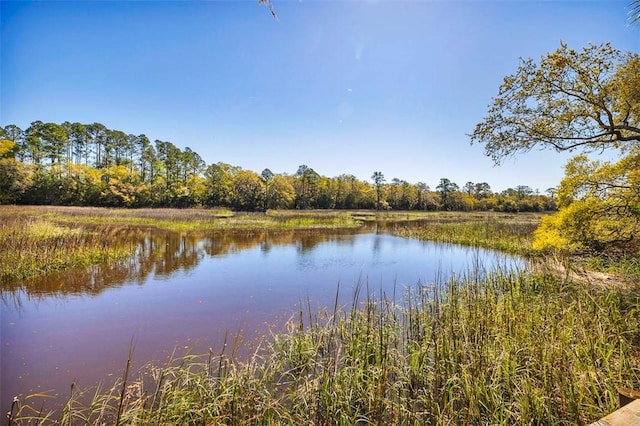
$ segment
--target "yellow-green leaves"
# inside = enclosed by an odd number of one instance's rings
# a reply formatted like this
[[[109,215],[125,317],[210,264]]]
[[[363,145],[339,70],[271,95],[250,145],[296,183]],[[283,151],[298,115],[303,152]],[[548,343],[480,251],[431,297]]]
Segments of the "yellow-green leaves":
[[[13,157],[16,146],[16,145],[13,141],[5,139],[0,139],[0,158],[11,158]]]
[[[560,48],[544,57],[537,63],[531,59],[523,59],[515,74],[505,77],[498,94],[489,107],[487,116],[474,128],[470,141],[484,144],[486,154],[499,164],[504,157],[520,152],[525,152],[537,146],[546,147],[560,151],[578,149],[590,150],[608,147],[619,148],[640,143],[640,55],[620,52],[608,44],[587,46],[581,51],[572,50],[564,43]]]
[[[566,175],[557,191],[560,212],[544,219],[535,234],[534,249],[565,249],[569,250],[584,249],[600,251],[616,250],[632,255],[638,252],[640,232],[640,147],[634,147],[628,154],[615,163],[591,161],[584,155],[575,157],[566,165]]]

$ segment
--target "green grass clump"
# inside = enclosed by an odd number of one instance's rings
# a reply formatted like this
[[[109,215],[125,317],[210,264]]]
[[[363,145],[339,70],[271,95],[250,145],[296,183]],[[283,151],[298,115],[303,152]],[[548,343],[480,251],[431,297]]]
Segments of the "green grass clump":
[[[307,424],[311,425],[400,424],[587,424],[618,408],[616,387],[640,388],[640,290],[597,289],[543,275],[500,272],[479,280],[474,273],[433,286],[417,285],[399,305],[386,298],[369,295],[361,305],[354,302],[350,309],[296,315],[282,332],[263,342],[263,349],[242,362],[223,352],[184,357],[159,367],[149,366],[138,379],[118,382],[108,392],[94,394],[93,402],[82,404],[73,396],[62,413],[48,417],[65,424],[76,418],[93,424],[110,423],[118,416],[122,424]],[[13,424],[27,424],[31,411],[28,400],[16,403]]]
[[[80,227],[62,226],[40,217],[0,214],[0,284],[19,281],[60,271],[89,266],[94,264],[113,261],[127,257],[135,249],[121,244],[113,244],[117,239],[118,228],[106,225],[90,230]]]
[[[351,212],[343,211],[316,211],[314,210],[308,211],[274,210],[270,210],[265,214],[272,222],[274,228],[293,229],[313,229],[332,228],[337,229],[352,228],[361,226],[360,222],[354,219]]]
[[[409,238],[416,238],[433,241],[459,244],[474,247],[493,249],[512,254],[529,255],[535,254],[532,248],[533,232],[539,224],[541,215],[504,215],[488,214],[484,215],[476,214],[469,215],[459,214],[448,218],[443,215],[437,215],[428,220],[422,220],[404,227],[398,226],[393,232],[397,235]]]
[[[583,260],[582,263],[588,269],[602,272],[615,274],[626,277],[627,281],[631,281],[640,282],[640,255],[631,255],[614,260],[604,257],[590,256]]]
[[[81,268],[97,264],[112,262],[132,256],[136,249],[136,240],[127,235],[151,229],[192,234],[223,231],[276,231],[355,228],[362,225],[346,212],[312,212],[278,211],[261,214],[234,213],[225,209],[119,209],[75,207],[29,206],[0,206],[0,284],[19,281],[60,271]]]

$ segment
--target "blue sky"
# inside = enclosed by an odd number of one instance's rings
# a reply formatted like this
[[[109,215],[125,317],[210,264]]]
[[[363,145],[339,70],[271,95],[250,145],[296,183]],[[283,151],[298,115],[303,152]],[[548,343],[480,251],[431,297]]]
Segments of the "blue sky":
[[[250,1],[1,1],[0,125],[15,124],[26,129],[32,121],[103,123],[106,127],[171,142],[183,149],[190,146],[209,164],[221,161],[259,172],[268,167],[276,173],[293,173],[304,163],[326,177],[349,173],[367,181],[375,170],[382,171],[389,182],[393,177],[434,187],[443,176],[462,186],[468,181],[487,182],[497,191],[523,184],[542,191],[559,183],[568,156],[546,151],[522,154],[495,167],[479,145],[470,145],[468,135],[484,115],[504,76],[516,71],[520,56],[537,58],[559,47],[561,39],[574,49],[607,41],[620,50],[640,52],[640,28],[628,26],[628,0],[586,1],[286,1],[272,0],[279,19],[274,21],[268,9]]]

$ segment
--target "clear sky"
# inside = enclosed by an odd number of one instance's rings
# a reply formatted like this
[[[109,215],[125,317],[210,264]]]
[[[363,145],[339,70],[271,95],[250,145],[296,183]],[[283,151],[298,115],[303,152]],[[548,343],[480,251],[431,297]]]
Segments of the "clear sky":
[[[221,161],[260,173],[264,169],[292,174],[304,163],[326,177],[347,173],[369,181],[373,171],[382,171],[388,181],[394,178],[427,184],[433,189],[443,176],[462,186],[468,181],[489,183],[495,192],[522,184],[543,191],[559,183],[568,156],[550,152],[530,152],[495,166],[478,145],[470,145],[468,135],[483,117],[504,76],[515,72],[521,57],[539,58],[565,42],[574,49],[607,41],[621,50],[640,52],[640,28],[628,26],[629,0],[583,1],[372,1],[272,1],[279,20],[253,1],[1,1],[0,125],[15,124],[26,130],[31,121],[101,123],[110,128],[172,142],[181,149],[191,147],[209,164]]]

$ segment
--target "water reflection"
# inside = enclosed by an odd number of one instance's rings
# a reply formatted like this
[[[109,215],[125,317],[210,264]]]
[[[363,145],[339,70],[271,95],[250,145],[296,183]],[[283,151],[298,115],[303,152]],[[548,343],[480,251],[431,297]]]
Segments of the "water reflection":
[[[135,247],[133,257],[108,264],[95,265],[86,269],[56,273],[19,283],[8,283],[0,291],[0,297],[5,305],[9,304],[15,307],[21,305],[16,299],[20,289],[30,297],[60,295],[98,295],[106,289],[127,284],[143,284],[152,276],[158,279],[170,279],[177,271],[188,271],[198,266],[205,256],[222,257],[248,250],[258,247],[263,253],[268,253],[276,246],[295,246],[299,253],[311,252],[318,244],[330,241],[338,241],[342,244],[352,244],[356,234],[368,232],[367,228],[360,230],[348,230],[339,235],[332,235],[322,231],[235,232],[217,233],[208,235],[175,233],[163,231],[148,231],[131,230],[127,232],[121,230],[113,235],[114,245],[126,245]]]
[[[2,410],[6,412],[13,396],[49,390],[67,390],[73,381],[83,388],[119,375],[125,363],[131,337],[137,336],[134,368],[140,368],[149,360],[163,362],[176,347],[193,347],[204,352],[210,347],[219,352],[227,333],[234,334],[241,330],[246,342],[251,342],[308,305],[314,308],[333,305],[339,283],[339,304],[348,306],[360,285],[378,294],[402,294],[402,287],[431,282],[450,273],[463,272],[478,265],[488,268],[504,264],[506,258],[493,252],[399,238],[386,234],[384,225],[338,233],[323,231],[244,232],[197,235],[146,231],[116,232],[118,244],[129,244],[135,254],[126,260],[70,273],[58,274],[2,289],[2,303],[0,387],[2,391]],[[517,259],[510,259],[511,265],[519,263]]]

